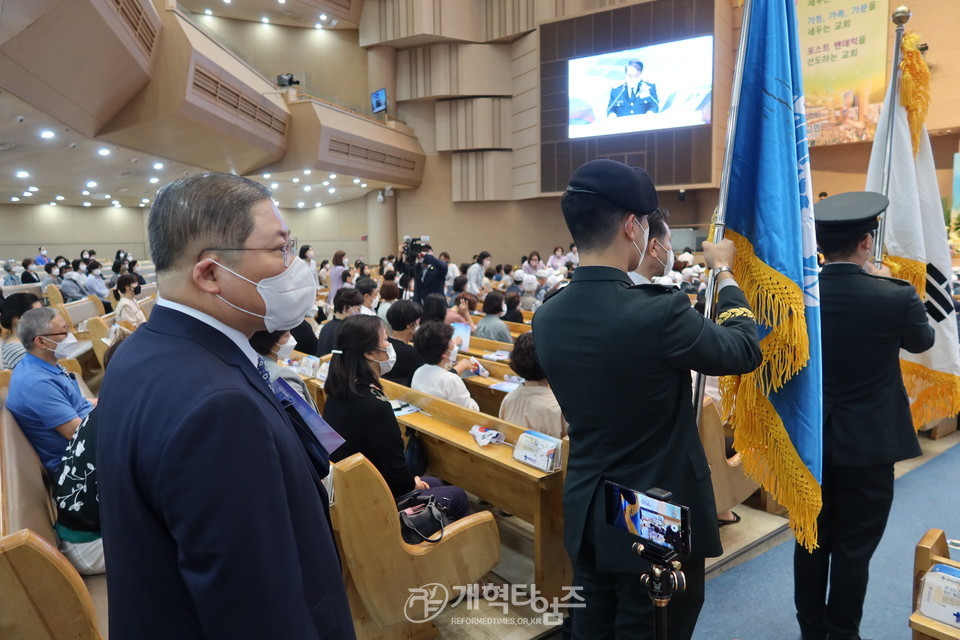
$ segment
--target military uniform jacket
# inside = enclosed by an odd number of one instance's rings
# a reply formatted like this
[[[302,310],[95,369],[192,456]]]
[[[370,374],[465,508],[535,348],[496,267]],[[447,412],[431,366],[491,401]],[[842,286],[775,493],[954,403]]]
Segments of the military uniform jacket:
[[[614,114],[619,117],[631,115],[642,114],[649,112],[658,112],[660,107],[655,84],[641,81],[641,85],[647,88],[649,95],[642,97],[633,95],[625,83],[611,89],[607,111],[607,115]]]
[[[866,466],[892,463],[922,454],[912,423],[907,394],[902,379],[899,358],[901,348],[913,353],[925,351],[934,344],[934,330],[929,324],[925,308],[914,288],[906,281],[870,275],[853,263],[830,263],[823,268],[820,279],[824,406],[823,410],[825,462],[837,466]]]
[[[721,550],[710,471],[699,437],[692,404],[691,369],[711,375],[746,373],[757,367],[761,361],[757,325],[740,289],[730,285],[719,292],[717,325],[705,319],[690,306],[689,298],[678,290],[657,285],[633,285],[626,273],[614,267],[578,267],[569,286],[542,305],[533,319],[537,355],[569,424],[570,452],[564,492],[564,543],[572,559],[578,556],[586,527],[593,527],[599,569],[609,571],[635,571],[640,560],[629,551],[633,537],[604,523],[602,484],[606,479],[640,491],[658,487],[673,492],[675,502],[691,508],[692,554],[703,558],[720,555]]]

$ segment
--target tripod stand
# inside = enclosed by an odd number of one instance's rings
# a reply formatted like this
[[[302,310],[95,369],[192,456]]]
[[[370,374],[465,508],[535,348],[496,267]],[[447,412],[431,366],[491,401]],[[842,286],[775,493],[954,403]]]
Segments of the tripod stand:
[[[675,551],[635,542],[632,546],[632,551],[651,564],[650,570],[641,575],[641,582],[645,588],[654,606],[654,627],[656,640],[667,640],[667,607],[673,594],[683,592],[686,587],[686,579]]]

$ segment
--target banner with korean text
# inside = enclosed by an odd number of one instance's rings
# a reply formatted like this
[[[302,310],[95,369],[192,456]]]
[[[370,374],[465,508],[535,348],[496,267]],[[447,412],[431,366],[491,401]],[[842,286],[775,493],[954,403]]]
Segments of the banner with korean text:
[[[888,0],[796,0],[809,142],[811,147],[873,140],[889,73],[886,62],[889,18]]]

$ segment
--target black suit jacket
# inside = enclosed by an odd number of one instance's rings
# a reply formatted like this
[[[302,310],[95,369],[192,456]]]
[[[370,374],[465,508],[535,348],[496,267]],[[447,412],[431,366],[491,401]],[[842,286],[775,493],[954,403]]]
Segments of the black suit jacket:
[[[317,640],[322,638],[353,639],[354,634],[337,553],[323,504],[324,490],[289,419],[250,361],[226,335],[179,311],[157,306],[148,323],[136,331],[117,352],[104,378],[99,406],[98,472],[110,607],[110,636],[115,640],[162,640],[291,638]]]
[[[448,269],[448,265],[434,256],[426,253],[422,262],[419,266],[418,279],[415,285],[415,298],[418,303],[422,303],[429,294],[436,293],[444,294],[445,281]]]
[[[869,275],[857,265],[849,263],[832,263],[823,267],[820,278],[824,411],[823,410],[825,462],[837,466],[865,466],[891,463],[921,454],[911,417],[908,398],[902,380],[899,358],[901,348],[913,353],[925,351],[934,344],[934,330],[929,324],[925,308],[914,288],[906,281]]]
[[[674,288],[655,285],[634,285],[623,271],[610,267],[580,266],[569,285],[538,308],[533,323],[537,355],[569,424],[570,454],[564,493],[564,543],[571,557],[577,559],[586,528],[591,527],[600,570],[632,572],[642,567],[630,548],[633,537],[604,523],[602,481],[609,480],[640,491],[658,487],[673,492],[675,502],[691,508],[693,555],[703,557],[720,556],[721,550],[710,471],[699,437],[692,404],[691,369],[711,375],[746,373],[757,367],[761,359],[756,324],[740,289],[729,286],[720,291],[718,305],[722,325],[707,321],[690,306],[689,298]]]
[[[645,97],[633,96],[625,83],[611,89],[607,109],[607,115],[614,114],[620,117],[630,115],[643,114],[649,112],[659,112],[660,107],[655,84],[641,80],[641,84],[647,87],[649,95]]]

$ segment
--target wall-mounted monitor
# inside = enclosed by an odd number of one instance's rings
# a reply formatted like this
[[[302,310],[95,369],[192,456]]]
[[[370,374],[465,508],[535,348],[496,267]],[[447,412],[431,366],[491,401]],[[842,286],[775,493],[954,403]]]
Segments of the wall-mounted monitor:
[[[571,139],[704,125],[710,123],[713,69],[713,35],[702,36],[568,60],[568,98],[569,102],[568,135]]]
[[[371,109],[373,113],[379,113],[387,110],[387,97],[385,87],[372,93],[370,97],[371,101]]]

